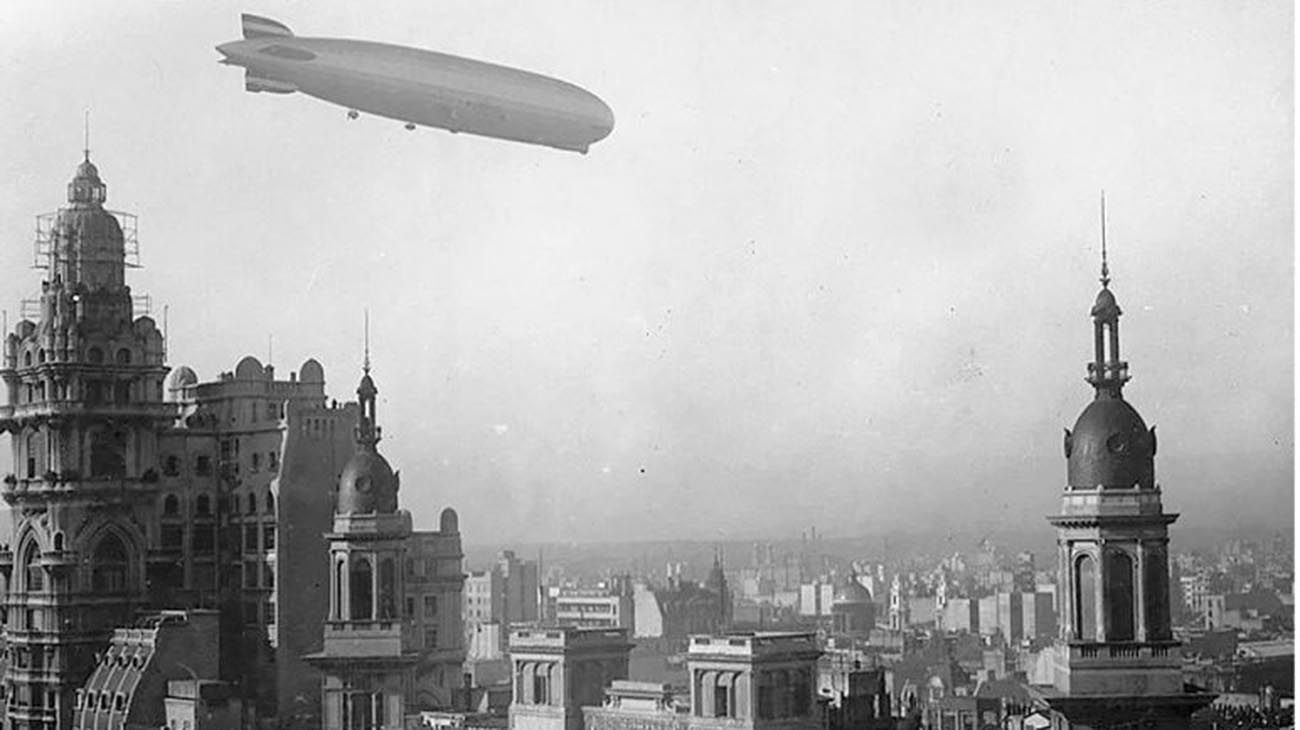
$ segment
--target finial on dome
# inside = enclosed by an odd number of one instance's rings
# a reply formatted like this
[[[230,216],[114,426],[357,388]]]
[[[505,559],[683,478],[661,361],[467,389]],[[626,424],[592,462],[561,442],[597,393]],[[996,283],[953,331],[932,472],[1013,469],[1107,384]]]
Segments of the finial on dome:
[[[83,137],[83,160],[89,163],[89,109],[84,110]]]
[[[1100,280],[1104,288],[1108,288],[1110,279],[1107,258],[1106,233],[1105,197],[1103,188],[1101,192],[1100,204],[1101,226],[1101,276]]]

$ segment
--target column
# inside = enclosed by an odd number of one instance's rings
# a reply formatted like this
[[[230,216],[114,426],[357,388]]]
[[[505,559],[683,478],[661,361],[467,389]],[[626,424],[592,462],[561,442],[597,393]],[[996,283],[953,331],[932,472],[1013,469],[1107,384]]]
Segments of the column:
[[[378,621],[380,616],[379,605],[380,607],[380,576],[381,568],[378,553],[371,553],[369,556],[372,568],[371,573],[372,591],[371,598],[371,610],[370,615],[372,621]]]
[[[1096,543],[1096,552],[1094,561],[1096,577],[1094,588],[1096,632],[1096,641],[1103,642],[1107,641],[1108,620],[1108,613],[1104,599],[1104,590],[1109,574],[1105,557],[1105,552],[1107,541],[1099,539]]]
[[[1145,642],[1147,638],[1147,617],[1145,591],[1145,578],[1146,546],[1145,541],[1138,540],[1135,547],[1134,574],[1133,578],[1134,586],[1135,618],[1136,623],[1134,637],[1137,642]]]

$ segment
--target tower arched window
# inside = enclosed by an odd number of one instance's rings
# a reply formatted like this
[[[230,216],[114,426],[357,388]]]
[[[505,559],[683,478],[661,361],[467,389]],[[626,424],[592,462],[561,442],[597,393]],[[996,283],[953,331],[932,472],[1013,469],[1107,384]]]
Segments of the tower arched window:
[[[373,618],[373,571],[370,561],[362,556],[352,560],[349,577],[349,588],[350,616],[351,620],[369,620]]]
[[[32,354],[30,350],[26,350],[24,354],[24,365],[29,368],[32,364]]]
[[[164,474],[168,476],[178,476],[180,469],[180,459],[174,455],[168,455],[164,462]]]
[[[130,364],[132,360],[132,355],[130,349],[126,348],[120,348],[116,354],[116,363],[122,365]]]
[[[26,591],[30,593],[44,591],[45,570],[39,564],[39,549],[35,541],[31,541],[23,552],[22,563]]]
[[[53,536],[53,547],[54,551],[63,551],[65,539],[63,531],[56,531]]]
[[[275,506],[275,502],[273,494],[269,491],[265,494],[265,509],[267,513],[274,513]]]
[[[255,495],[251,492],[247,494],[246,501],[247,506],[246,511],[249,514],[255,514],[257,511],[257,503]]]
[[[164,515],[171,516],[178,514],[179,510],[179,505],[178,498],[174,495],[169,494],[164,498],[163,511]]]
[[[119,537],[113,534],[108,534],[100,541],[92,554],[92,589],[98,594],[127,592],[128,558],[127,550]]]
[[[1135,636],[1135,622],[1134,570],[1132,557],[1122,551],[1116,550],[1108,553],[1106,559],[1105,582],[1105,603],[1107,610],[1106,640],[1111,641],[1132,641]]]
[[[29,435],[26,441],[26,478],[31,479],[36,478],[39,465],[38,456],[41,450],[41,436],[38,431]]]
[[[1076,639],[1088,641],[1095,641],[1097,637],[1096,576],[1096,566],[1091,556],[1083,555],[1076,559],[1075,566],[1074,605]]]

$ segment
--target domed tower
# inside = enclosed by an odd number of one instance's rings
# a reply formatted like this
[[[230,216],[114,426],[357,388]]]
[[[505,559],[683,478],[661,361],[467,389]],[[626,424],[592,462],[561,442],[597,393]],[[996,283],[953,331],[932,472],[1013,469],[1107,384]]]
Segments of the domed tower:
[[[400,729],[409,709],[421,702],[451,707],[452,686],[458,686],[464,653],[461,644],[460,606],[463,575],[458,520],[454,510],[443,510],[439,532],[413,532],[411,514],[398,508],[399,477],[376,448],[382,433],[377,424],[375,385],[367,356],[358,390],[359,410],[355,451],[339,477],[332,532],[326,536],[329,543],[330,595],[322,651],[303,657],[321,671],[324,707],[322,728],[329,730],[363,727]]]
[[[1054,659],[1054,684],[1059,696],[1048,700],[1077,727],[1126,718],[1161,721],[1151,727],[1183,727],[1188,713],[1208,703],[1203,694],[1184,692],[1179,644],[1172,636],[1168,560],[1168,527],[1178,516],[1163,511],[1160,488],[1154,479],[1155,433],[1122,395],[1129,378],[1128,365],[1120,356],[1119,319],[1122,312],[1111,289],[1103,232],[1101,289],[1092,308],[1094,359],[1088,365],[1087,381],[1096,393],[1063,440],[1068,473],[1060,513],[1047,519],[1057,529],[1059,633]]]
[[[105,210],[106,186],[87,153],[67,188],[67,207],[37,218],[36,267],[45,270],[38,301],[24,302],[23,317],[6,339],[2,369],[9,404],[0,411],[0,426],[11,435],[14,473],[7,476],[2,491],[13,517],[14,552],[0,555],[0,569],[8,573],[10,593],[6,637],[14,656],[45,657],[25,667],[10,661],[6,670],[11,718],[18,711],[32,729],[71,726],[74,693],[93,667],[94,653],[106,643],[110,629],[127,622],[145,601],[151,516],[157,497],[157,432],[173,418],[174,410],[163,402],[164,338],[150,317],[137,315],[131,291],[125,282],[125,269],[137,265],[134,216]]]

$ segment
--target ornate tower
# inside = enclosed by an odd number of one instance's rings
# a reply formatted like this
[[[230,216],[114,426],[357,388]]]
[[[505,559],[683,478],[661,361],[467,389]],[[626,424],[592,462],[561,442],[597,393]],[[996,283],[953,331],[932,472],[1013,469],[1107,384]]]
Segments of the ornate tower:
[[[6,477],[2,495],[12,510],[14,551],[0,553],[0,567],[9,579],[5,636],[11,652],[5,678],[12,726],[46,730],[71,726],[74,694],[93,667],[95,651],[104,645],[113,627],[127,623],[146,597],[149,515],[157,498],[156,433],[175,414],[161,399],[165,373],[163,337],[149,316],[134,317],[134,302],[124,274],[135,258],[134,216],[105,210],[106,187],[87,155],[68,187],[68,207],[37,219],[37,266],[47,272],[36,308],[6,338],[2,370],[9,402],[0,412],[0,426],[11,435],[15,473]]]
[[[1101,288],[1092,307],[1094,359],[1089,363],[1087,381],[1095,388],[1095,396],[1063,439],[1068,473],[1060,514],[1048,518],[1058,533],[1058,602],[1061,618],[1054,660],[1054,695],[1047,699],[1072,727],[1109,727],[1116,723],[1141,722],[1143,727],[1186,727],[1188,715],[1211,701],[1214,696],[1184,691],[1178,642],[1173,639],[1171,628],[1167,528],[1178,516],[1163,512],[1160,488],[1155,481],[1156,434],[1121,394],[1129,378],[1127,363],[1121,359],[1118,324],[1121,311],[1111,290],[1103,236]]]
[[[403,727],[405,716],[415,709],[446,709],[452,706],[464,656],[459,613],[463,577],[458,518],[451,508],[442,512],[439,532],[413,532],[411,514],[398,508],[399,477],[376,448],[382,434],[376,419],[376,390],[367,359],[358,391],[360,410],[355,452],[339,479],[332,533],[325,536],[329,542],[330,596],[322,651],[304,658],[323,672],[323,730],[374,730]]]

